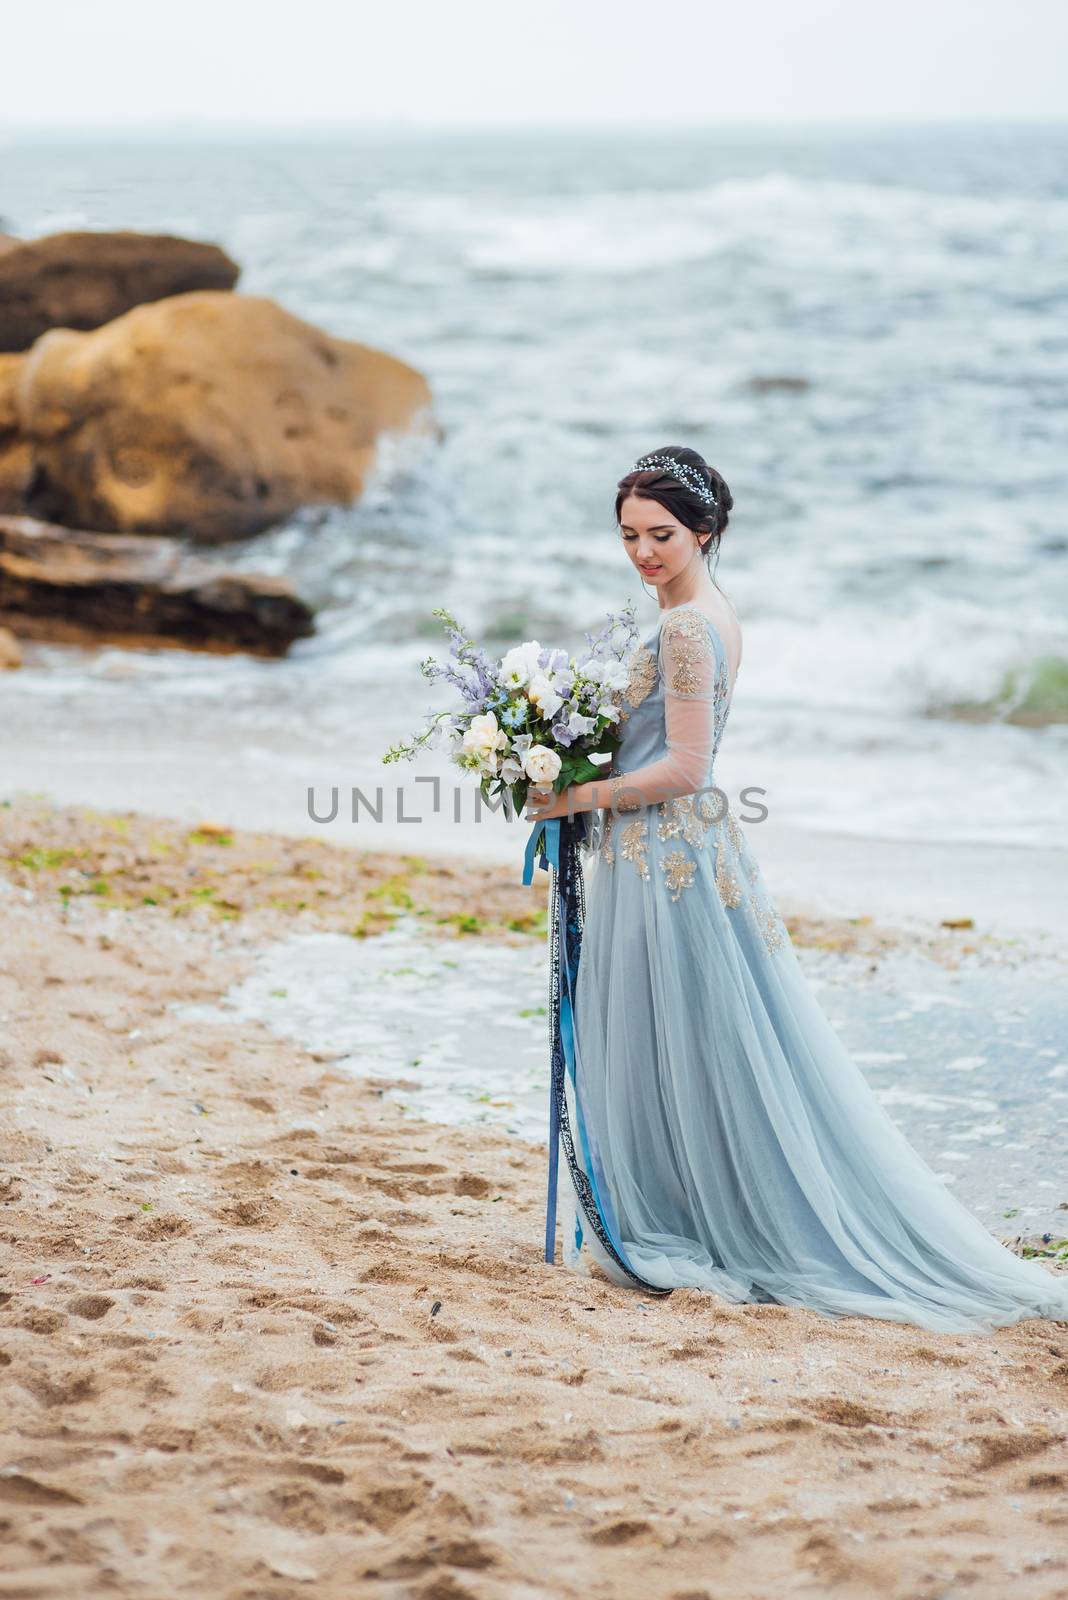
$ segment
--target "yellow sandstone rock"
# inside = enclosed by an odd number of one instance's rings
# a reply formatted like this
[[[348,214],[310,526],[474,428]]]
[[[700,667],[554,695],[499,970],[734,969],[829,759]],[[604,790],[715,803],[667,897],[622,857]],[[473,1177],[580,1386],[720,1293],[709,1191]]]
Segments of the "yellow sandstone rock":
[[[38,339],[13,375],[13,404],[19,437],[32,454],[32,480],[21,510],[48,521],[103,531],[180,535],[203,542],[219,542],[258,532],[306,504],[347,504],[358,498],[384,432],[439,433],[425,377],[403,361],[361,343],[334,338],[265,298],[205,289],[138,306],[90,333],[55,328]]]

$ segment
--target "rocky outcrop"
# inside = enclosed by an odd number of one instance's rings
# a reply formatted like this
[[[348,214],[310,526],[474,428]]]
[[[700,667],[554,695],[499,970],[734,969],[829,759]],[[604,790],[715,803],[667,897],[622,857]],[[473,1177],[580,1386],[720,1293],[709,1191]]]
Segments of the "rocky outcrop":
[[[91,333],[54,330],[39,339],[24,359],[13,388],[19,435],[30,447],[32,470],[22,509],[48,521],[106,531],[185,536],[203,542],[219,542],[257,533],[305,505],[349,503],[358,498],[384,432],[438,432],[426,379],[413,366],[361,343],[333,338],[266,298],[202,290],[142,305]]]
[[[0,351],[24,351],[49,329],[60,327],[78,330],[95,329],[137,305],[196,290],[230,290],[239,277],[240,267],[215,244],[166,235],[143,234],[135,231],[101,232],[63,232],[34,240],[3,239],[0,243]]]
[[[15,512],[24,505],[32,477],[33,459],[29,441],[21,432],[16,402],[16,389],[25,358],[20,354],[0,354],[0,512]]]
[[[17,638],[8,628],[0,627],[0,670],[13,670],[22,665],[22,658],[21,651]]]
[[[77,531],[45,524],[30,518],[0,516],[0,632],[5,625],[24,639],[134,646],[169,645],[227,653],[239,650],[270,656],[283,655],[292,642],[314,632],[313,612],[286,580],[253,573],[235,572],[208,561],[173,539]]]

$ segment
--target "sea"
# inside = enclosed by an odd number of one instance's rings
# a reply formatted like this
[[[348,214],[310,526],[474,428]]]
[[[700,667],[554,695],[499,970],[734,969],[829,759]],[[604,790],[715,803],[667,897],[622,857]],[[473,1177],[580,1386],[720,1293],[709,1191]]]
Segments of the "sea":
[[[721,757],[724,788],[758,787],[776,820],[817,831],[894,839],[1058,847],[1064,843],[1068,718],[1068,124],[949,124],[895,128],[873,125],[613,131],[379,129],[317,133],[5,137],[0,153],[0,229],[29,238],[69,229],[137,229],[216,241],[242,266],[237,292],[268,296],[331,333],[388,350],[427,374],[442,432],[436,441],[387,437],[362,500],[350,508],[312,508],[217,555],[229,565],[287,575],[317,609],[317,631],[279,660],[27,644],[23,670],[0,675],[9,781],[41,780],[40,752],[60,752],[70,777],[122,765],[126,795],[162,807],[182,770],[242,771],[245,795],[274,786],[297,816],[307,804],[308,780],[372,789],[398,772],[379,758],[450,701],[419,664],[448,654],[439,607],[493,652],[531,638],[577,651],[606,614],[632,602],[640,634],[656,626],[657,602],[631,569],[612,515],[616,482],[640,453],[682,443],[698,450],[724,475],[735,501],[715,574],[743,621],[744,655]]]

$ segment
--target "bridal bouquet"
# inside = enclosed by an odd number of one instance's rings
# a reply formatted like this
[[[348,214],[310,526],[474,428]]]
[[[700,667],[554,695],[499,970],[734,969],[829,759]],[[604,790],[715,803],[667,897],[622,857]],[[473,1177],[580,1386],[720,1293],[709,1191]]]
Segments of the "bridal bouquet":
[[[477,775],[486,801],[505,795],[505,812],[525,809],[529,788],[561,791],[570,784],[595,779],[620,745],[619,719],[622,697],[630,676],[629,656],[639,639],[630,601],[621,613],[611,614],[596,635],[585,634],[587,650],[577,657],[532,640],[510,649],[500,660],[492,659],[469,638],[445,608],[433,609],[451,638],[450,660],[444,665],[427,656],[420,670],[429,681],[444,680],[460,693],[460,706],[429,713],[425,728],[410,740],[390,747],[382,761],[412,760],[421,749],[446,745],[456,766]]]

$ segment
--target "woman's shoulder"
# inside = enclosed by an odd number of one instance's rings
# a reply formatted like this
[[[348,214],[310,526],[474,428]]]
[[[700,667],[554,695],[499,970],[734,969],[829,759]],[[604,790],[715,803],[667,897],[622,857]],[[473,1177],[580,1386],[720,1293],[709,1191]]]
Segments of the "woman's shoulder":
[[[667,609],[658,629],[660,643],[665,644],[684,638],[707,639],[709,628],[718,640],[721,652],[726,657],[732,683],[737,674],[742,656],[742,629],[734,606],[721,591],[714,597],[702,596],[700,600],[681,604]]]
[[[698,601],[686,602],[666,609],[659,626],[661,637],[680,632],[689,633],[699,626],[699,618],[703,617],[726,643],[735,645],[732,654],[740,654],[742,639],[742,628],[737,612],[732,603],[725,597],[718,600],[703,597]]]

